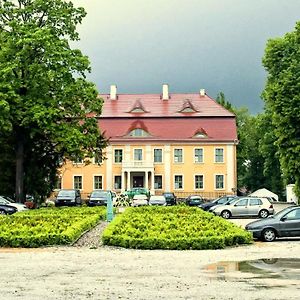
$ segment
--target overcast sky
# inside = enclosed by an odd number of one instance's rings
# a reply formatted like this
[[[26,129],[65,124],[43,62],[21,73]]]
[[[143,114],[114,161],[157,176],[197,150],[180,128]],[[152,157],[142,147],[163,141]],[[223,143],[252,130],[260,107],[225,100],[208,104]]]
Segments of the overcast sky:
[[[97,84],[100,93],[108,93],[110,84],[116,84],[120,93],[160,93],[162,83],[169,83],[170,92],[197,92],[203,87],[210,96],[215,98],[218,92],[223,91],[227,99],[237,106],[247,106],[252,113],[262,112],[263,104],[260,95],[264,87],[266,75],[261,63],[266,43],[269,38],[281,36],[294,29],[296,21],[300,21],[300,0],[73,0],[75,6],[84,6],[88,14],[79,29],[81,40],[76,46],[89,56],[93,70],[88,78]]]

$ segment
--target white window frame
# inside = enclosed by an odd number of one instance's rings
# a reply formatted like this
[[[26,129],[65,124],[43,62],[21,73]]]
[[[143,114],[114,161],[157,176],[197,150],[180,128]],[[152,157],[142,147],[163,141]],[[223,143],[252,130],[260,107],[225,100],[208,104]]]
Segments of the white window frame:
[[[155,174],[154,177],[154,190],[162,190],[164,188],[163,175],[161,174]],[[160,176],[162,180],[161,179],[162,185],[162,187],[160,188],[155,188],[155,176]]]
[[[184,149],[182,148],[177,148],[177,147],[173,149],[173,162],[176,164],[183,164],[184,162]],[[175,161],[175,150],[181,150],[182,152],[182,161],[178,162],[180,161]]]
[[[143,148],[134,148],[133,151],[133,161],[139,162],[143,161],[144,153],[143,152]],[[137,150],[141,150],[141,160],[137,160],[135,157],[135,151]]]
[[[214,184],[215,190],[225,190],[225,185],[226,187],[225,182],[225,175],[223,174],[214,174]],[[217,188],[217,176],[223,176],[223,188]]]
[[[61,183],[61,189],[63,189],[63,177],[62,176],[58,176],[59,179],[60,177]],[[60,189],[55,188],[54,191],[59,191]]]
[[[124,157],[124,150],[121,148],[115,148],[113,154],[114,158],[113,156],[113,162],[116,164],[122,164]],[[115,153],[116,155],[116,150],[121,150],[122,152],[122,158],[121,162],[116,162],[116,157]]]
[[[121,190],[122,188],[122,176],[120,175],[114,175],[113,180],[113,188],[116,190]],[[120,188],[116,188],[115,183],[116,185],[116,180],[115,179],[116,177],[120,177],[121,179],[121,183]]]
[[[97,189],[95,186],[95,178],[96,176],[101,177],[102,188],[99,190],[103,190],[103,186],[104,184],[103,179],[103,175],[101,174],[93,174],[93,189]]]
[[[214,163],[218,163],[221,164],[225,162],[225,152],[224,147],[215,147],[214,150]],[[223,157],[222,161],[218,162],[216,159],[217,156],[216,155],[217,150],[221,150],[219,149],[223,150],[223,154],[222,159]]]
[[[182,174],[174,174],[173,181],[174,190],[184,190],[184,175]],[[182,178],[182,188],[176,188],[176,184],[175,180],[176,176],[181,176]]]
[[[205,184],[204,186],[205,178],[204,174],[194,174],[194,190],[204,190]],[[202,176],[203,180],[203,187],[201,188],[196,188],[196,176]]]
[[[196,164],[200,164],[204,163],[204,148],[202,147],[195,147],[194,150],[194,163]],[[197,162],[196,159],[196,150],[197,150],[200,149],[202,150],[202,161],[201,162]]]
[[[78,190],[82,191],[84,188],[84,183],[83,185],[84,179],[83,181],[84,178],[82,174],[74,174],[73,177],[73,189],[77,189],[76,187],[75,186],[75,177],[81,176],[79,177],[83,178],[81,180],[81,185],[82,185],[81,189],[78,189]]]
[[[153,148],[153,160],[154,164],[162,164],[163,162],[163,149],[161,148]],[[161,150],[161,161],[159,162],[155,162],[155,150]]]
[[[101,166],[103,164],[103,160],[104,160],[103,155],[102,157],[101,162],[99,163],[96,162],[95,157],[94,155],[93,160],[93,164],[96,165]],[[103,154],[102,152],[102,156]]]

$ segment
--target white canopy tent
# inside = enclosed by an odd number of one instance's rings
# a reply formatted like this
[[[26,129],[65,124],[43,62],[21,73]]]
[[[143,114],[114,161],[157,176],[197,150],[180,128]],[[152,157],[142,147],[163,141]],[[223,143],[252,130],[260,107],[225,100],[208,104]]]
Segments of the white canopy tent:
[[[254,192],[250,194],[249,195],[249,196],[262,197],[270,197],[274,198],[277,202],[279,199],[278,195],[272,192],[265,188],[261,188],[263,189],[259,189]]]

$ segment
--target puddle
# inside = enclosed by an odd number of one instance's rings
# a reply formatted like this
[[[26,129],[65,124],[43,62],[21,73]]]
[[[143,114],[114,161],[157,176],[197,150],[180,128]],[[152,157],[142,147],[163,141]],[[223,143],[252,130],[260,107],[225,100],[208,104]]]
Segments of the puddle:
[[[278,258],[273,258],[271,259],[261,259],[245,261],[223,261],[205,266],[204,268],[205,274],[211,278],[218,280],[246,282],[251,283],[255,283],[255,287],[262,289],[268,287],[280,287],[285,288],[289,286],[295,285],[299,286],[300,282],[300,259]]]

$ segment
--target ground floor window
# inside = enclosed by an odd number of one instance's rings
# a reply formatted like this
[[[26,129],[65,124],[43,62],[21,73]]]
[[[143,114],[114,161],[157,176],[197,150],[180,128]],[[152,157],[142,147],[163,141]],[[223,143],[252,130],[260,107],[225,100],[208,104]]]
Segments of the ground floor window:
[[[160,175],[156,175],[154,178],[154,188],[157,189],[162,189],[162,176]]]
[[[98,176],[94,176],[94,189],[101,189],[103,188],[102,177],[103,176],[96,175]]]
[[[82,190],[82,176],[80,175],[75,175],[74,178],[73,185],[74,189],[77,189]]]
[[[181,175],[175,175],[174,182],[175,189],[183,189],[183,176]]]
[[[216,189],[224,189],[224,175],[215,175],[215,183]]]
[[[204,188],[204,184],[203,175],[195,175],[195,189],[202,189]]]
[[[115,176],[114,179],[114,188],[117,189],[121,189],[121,184],[122,180],[121,176]]]
[[[58,177],[55,185],[55,189],[59,190],[62,189],[62,178],[60,177]]]

